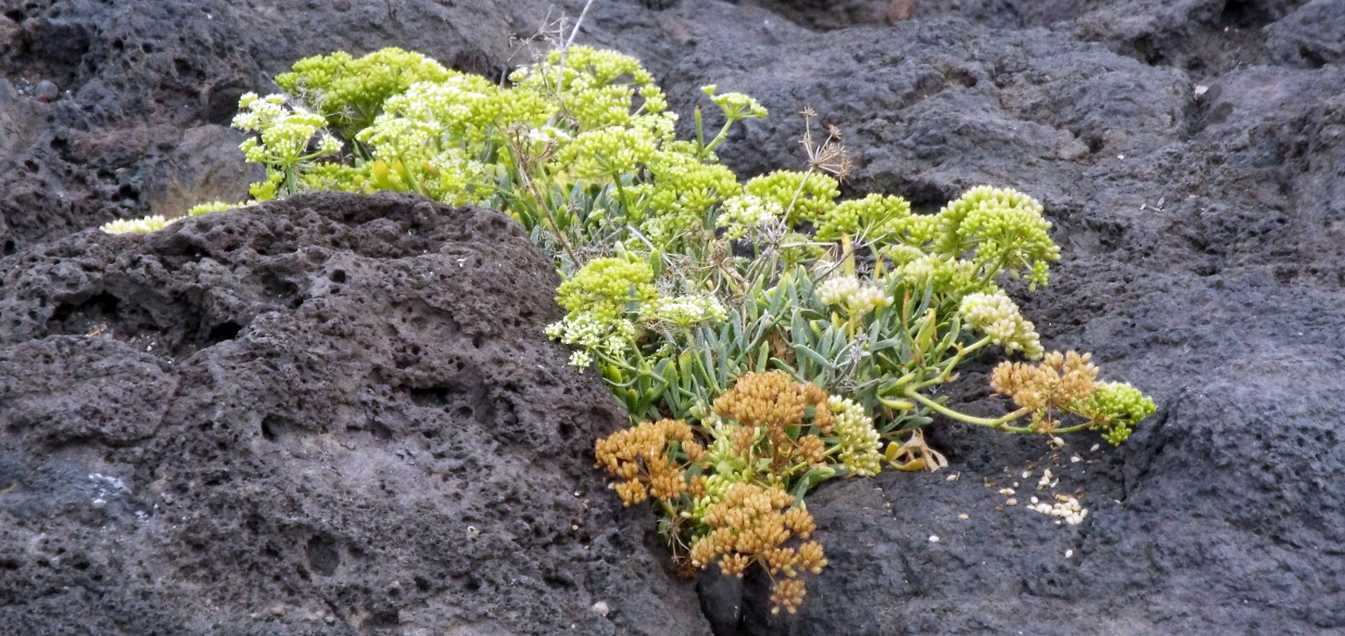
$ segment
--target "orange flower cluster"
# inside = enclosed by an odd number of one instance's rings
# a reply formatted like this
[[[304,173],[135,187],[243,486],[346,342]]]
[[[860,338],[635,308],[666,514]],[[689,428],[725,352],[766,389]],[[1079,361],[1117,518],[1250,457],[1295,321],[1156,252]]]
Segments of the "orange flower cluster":
[[[724,574],[741,577],[746,569],[755,562],[765,568],[774,581],[772,594],[773,614],[783,608],[791,614],[796,612],[806,593],[805,584],[801,578],[806,571],[818,575],[827,564],[822,545],[813,540],[790,546],[793,541],[808,539],[815,529],[815,522],[806,509],[795,503],[793,497],[778,487],[764,487],[752,484],[736,483],[729,487],[723,499],[710,508],[703,520],[711,530],[695,542],[691,549],[691,562],[702,569],[717,561]]]
[[[1042,433],[1051,433],[1059,425],[1052,415],[1052,411],[1069,411],[1096,390],[1098,369],[1091,361],[1091,354],[1072,351],[1063,354],[1057,351],[1046,354],[1039,364],[1002,362],[992,371],[991,388],[997,393],[1010,397],[1020,407],[1033,411],[1033,428]]]
[[[686,467],[704,460],[705,448],[694,438],[692,428],[684,422],[664,419],[657,422],[648,422],[616,432],[596,442],[595,452],[599,465],[620,481],[614,487],[624,506],[638,505],[650,497],[667,502],[686,494],[698,497],[704,494],[705,477],[699,475],[687,480]]]
[[[740,377],[732,389],[715,400],[713,408],[716,415],[740,426],[731,433],[734,451],[746,457],[755,445],[761,444],[761,455],[770,458],[770,470],[781,482],[792,476],[791,467],[821,464],[825,459],[826,445],[820,436],[831,433],[834,417],[827,405],[827,394],[816,385],[799,383],[787,374],[780,372],[749,373]],[[811,421],[805,422],[811,408]]]

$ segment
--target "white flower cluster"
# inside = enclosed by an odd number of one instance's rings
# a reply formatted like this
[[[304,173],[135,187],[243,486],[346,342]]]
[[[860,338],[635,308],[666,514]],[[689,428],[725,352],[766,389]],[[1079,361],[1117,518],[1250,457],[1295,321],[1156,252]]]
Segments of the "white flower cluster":
[[[721,322],[727,318],[727,313],[718,299],[710,295],[686,295],[670,297],[659,297],[643,305],[641,309],[642,318],[646,321],[667,324],[682,328],[688,328],[701,324],[712,324]]]
[[[1031,322],[1023,318],[1017,305],[1003,293],[988,294],[976,293],[964,297],[959,308],[959,312],[966,324],[990,337],[993,343],[1002,347],[1008,352],[1021,351],[1025,357],[1032,359],[1040,358],[1044,352],[1039,336]]]
[[[753,195],[740,195],[729,198],[722,203],[720,216],[717,221],[718,226],[725,229],[724,237],[730,240],[737,240],[753,236],[761,229],[783,217],[783,208],[778,202]]]
[[[405,93],[390,97],[384,105],[385,112],[398,116],[423,121],[435,121],[461,125],[466,122],[471,122],[481,111],[489,108],[495,97],[491,92],[492,86],[484,85],[479,79],[461,75],[454,75],[441,82],[418,82],[410,86]]]
[[[880,436],[873,425],[872,419],[865,414],[863,407],[849,399],[845,399],[831,395],[828,399],[828,407],[835,416],[833,431],[837,438],[837,445],[840,449],[839,459],[854,474],[866,476],[876,476],[881,470]]]
[[[123,234],[147,234],[157,231],[178,220],[177,218],[167,219],[159,214],[136,219],[121,219],[104,224],[100,228],[104,233],[116,235]]]
[[[878,287],[864,283],[852,276],[831,277],[815,289],[816,298],[825,305],[843,306],[851,316],[861,316],[891,304],[891,299]]]
[[[296,166],[300,161],[338,154],[342,147],[341,142],[326,129],[327,121],[320,115],[299,107],[287,107],[284,96],[276,94],[260,97],[255,93],[247,93],[240,98],[240,111],[233,120],[233,126],[243,131],[256,133],[261,137],[250,137],[240,145],[247,161],[261,164],[288,167]],[[307,152],[313,137],[321,133],[317,149],[311,153]]]
[[[547,326],[545,332],[548,338],[579,349],[571,355],[570,364],[585,369],[592,361],[592,353],[596,352],[615,358],[622,357],[627,349],[632,346],[636,332],[636,327],[631,321],[623,319],[612,322],[605,322],[597,320],[587,313],[582,313],[576,316],[564,318]]]

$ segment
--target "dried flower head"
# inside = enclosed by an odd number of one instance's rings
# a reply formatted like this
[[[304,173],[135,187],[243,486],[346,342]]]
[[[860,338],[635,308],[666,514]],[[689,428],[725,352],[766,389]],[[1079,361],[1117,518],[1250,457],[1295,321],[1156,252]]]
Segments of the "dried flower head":
[[[822,546],[818,542],[795,543],[811,534],[815,526],[811,515],[782,489],[736,482],[728,488],[722,500],[710,507],[703,520],[712,529],[696,541],[691,550],[691,558],[694,565],[703,569],[717,562],[724,574],[739,576],[752,564],[760,564],[774,579],[772,602],[775,613],[781,608],[791,613],[796,612],[805,594],[805,585],[801,577],[804,572],[820,573],[827,563]]]
[[[686,494],[691,487],[685,471],[688,465],[697,463],[704,455],[704,447],[694,439],[691,427],[684,422],[673,420],[660,420],[621,430],[597,441],[595,445],[595,454],[599,466],[620,480],[613,487],[624,504],[630,506],[642,503],[650,496],[660,501],[669,502]]]

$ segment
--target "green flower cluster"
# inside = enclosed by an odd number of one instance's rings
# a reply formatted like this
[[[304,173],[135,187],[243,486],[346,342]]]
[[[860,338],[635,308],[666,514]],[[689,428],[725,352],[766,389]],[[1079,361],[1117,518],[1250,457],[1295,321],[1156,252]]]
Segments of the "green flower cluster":
[[[1044,218],[1042,205],[1034,199],[1016,191],[979,185],[939,211],[940,232],[936,247],[939,252],[951,256],[959,256],[969,251],[975,251],[973,261],[983,269],[1025,272],[1032,286],[1047,284],[1049,264],[1060,259],[1060,249],[1049,237],[1050,223]]]
[[[274,81],[284,91],[299,98],[316,109],[346,139],[354,138],[355,133],[369,126],[380,112],[386,100],[405,91],[417,82],[441,82],[447,79],[451,72],[432,59],[396,48],[385,48],[359,58],[340,52],[301,59],[294,64],[292,70],[277,76]]]
[[[649,302],[658,295],[652,283],[654,275],[648,264],[642,261],[625,258],[609,257],[592,260],[559,286],[557,293],[557,302],[571,314],[583,312],[591,315],[599,321],[614,321],[623,315],[629,305]]]
[[[816,235],[820,240],[835,241],[846,235],[866,243],[880,245],[899,243],[915,246],[925,245],[934,239],[937,228],[936,217],[912,214],[909,202],[899,196],[870,194],[860,199],[842,202],[823,215],[818,224]]]
[[[786,170],[778,170],[769,174],[753,178],[744,185],[745,193],[776,203],[784,210],[787,223],[792,226],[804,221],[814,222],[822,218],[836,206],[835,200],[840,196],[839,184],[833,177],[817,172],[801,172]]]
[[[1128,383],[1110,382],[1100,384],[1078,409],[1101,430],[1104,438],[1113,445],[1119,445],[1129,437],[1138,423],[1155,412],[1156,406],[1153,400]]]

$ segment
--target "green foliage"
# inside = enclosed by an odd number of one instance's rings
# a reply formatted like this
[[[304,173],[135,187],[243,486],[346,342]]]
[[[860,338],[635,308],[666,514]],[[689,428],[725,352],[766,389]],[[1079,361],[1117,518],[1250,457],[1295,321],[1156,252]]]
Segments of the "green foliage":
[[[836,207],[835,200],[840,194],[839,183],[830,176],[816,172],[802,172],[786,170],[778,170],[767,175],[756,177],[748,181],[743,189],[746,193],[776,203],[784,210],[787,224],[793,226],[803,221],[817,221]]]
[[[669,542],[701,568],[714,559],[730,574],[756,562],[775,574],[796,566],[818,572],[825,562],[819,545],[784,543],[789,535],[805,539],[813,523],[796,501],[826,478],[874,474],[884,465],[903,470],[936,469],[947,461],[924,444],[919,428],[938,416],[1012,433],[1055,434],[1091,429],[1117,444],[1154,410],[1153,402],[1129,385],[1099,382],[1087,354],[1045,352],[1036,329],[1000,285],[1008,277],[1024,277],[1030,290],[1048,282],[1049,266],[1061,257],[1039,201],[1011,189],[977,186],[931,215],[915,213],[903,198],[880,193],[839,201],[850,164],[834,128],[820,145],[812,139],[812,111],[805,111],[804,169],[777,171],[741,182],[714,154],[736,124],[767,116],[766,109],[747,95],[703,87],[704,98],[722,113],[722,126],[707,140],[701,110],[694,110],[694,137],[678,140],[664,93],[635,58],[575,45],[514,71],[506,84],[449,70],[417,54],[390,48],[356,59],[342,53],[305,59],[276,81],[293,97],[245,95],[234,125],[253,134],[242,146],[247,160],[266,166],[268,176],[251,189],[256,201],[307,190],[412,192],[445,203],[490,206],[512,216],[551,257],[563,280],[556,299],[567,313],[546,334],[572,348],[571,365],[597,369],[639,425],[599,442],[599,460],[619,481],[615,489],[625,502],[659,501]],[[963,363],[994,348],[1042,363],[1002,363],[991,384],[1018,407],[996,418],[952,410],[937,396]],[[777,581],[776,603],[792,611],[803,596],[803,584],[791,574]],[[740,543],[761,531],[780,541]],[[211,203],[198,211],[211,213],[234,205]]]
[[[870,413],[888,442],[929,421],[928,410],[976,424],[984,418],[956,417],[929,395],[968,358],[989,347],[1038,359],[1044,352],[1035,328],[999,286],[1005,276],[1024,276],[1033,287],[1047,283],[1049,265],[1060,257],[1039,202],[1020,192],[985,186],[973,188],[932,215],[918,214],[899,196],[875,194],[841,202],[838,179],[848,162],[833,130],[820,146],[806,129],[807,169],[777,171],[742,182],[714,156],[734,125],[768,114],[753,98],[706,85],[702,93],[722,114],[723,126],[707,141],[698,109],[693,140],[678,140],[665,95],[634,57],[576,45],[512,72],[509,85],[450,70],[418,54],[390,48],[357,58],[341,53],[304,59],[276,82],[318,110],[312,111],[282,95],[243,96],[235,126],[255,134],[242,145],[247,160],[267,166],[267,177],[251,189],[258,200],[310,189],[413,192],[445,203],[489,205],[512,215],[549,254],[565,281],[557,293],[567,316],[547,330],[550,336],[576,348],[572,364],[597,367],[636,418],[706,418],[710,403],[744,373],[780,370],[852,400]],[[1120,409],[1116,390],[1096,399],[1096,410]],[[1133,425],[1133,417],[1116,415],[1110,431]]]
[[[340,52],[301,59],[294,64],[292,70],[277,76],[274,81],[284,91],[303,100],[318,111],[344,138],[351,139],[356,132],[369,126],[388,98],[402,93],[418,82],[441,82],[447,80],[451,72],[435,61],[418,54],[395,48],[385,48],[359,58]]]

